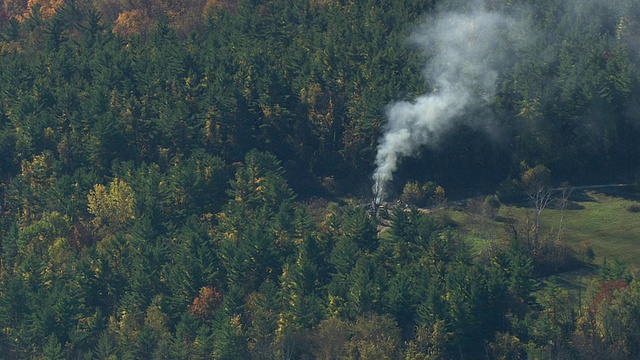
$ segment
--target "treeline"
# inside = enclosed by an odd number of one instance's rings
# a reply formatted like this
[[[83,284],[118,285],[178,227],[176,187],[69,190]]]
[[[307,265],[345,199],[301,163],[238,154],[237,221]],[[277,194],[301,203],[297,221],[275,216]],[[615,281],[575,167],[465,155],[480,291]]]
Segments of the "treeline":
[[[46,149],[68,166],[67,173],[88,164],[108,172],[114,159],[163,164],[200,148],[230,163],[237,162],[252,148],[271,152],[282,160],[294,190],[307,196],[340,190],[367,193],[387,103],[430,91],[420,72],[429,55],[412,50],[405,40],[424,15],[440,5],[434,1],[366,2],[314,1],[203,1],[188,4],[170,1],[111,2],[65,1],[6,1],[0,19],[2,35],[3,140],[3,173],[16,175],[22,160],[30,161]],[[400,191],[405,180],[436,181],[451,190],[482,185],[495,185],[508,177],[517,177],[520,161],[548,166],[559,182],[567,180],[574,184],[620,180],[635,181],[638,170],[638,60],[634,45],[640,37],[636,5],[624,2],[576,4],[557,2],[494,2],[488,5],[506,14],[527,11],[532,33],[524,48],[514,48],[510,68],[500,69],[499,90],[487,111],[468,114],[463,126],[444,135],[437,148],[425,148],[419,159],[407,159],[398,176],[396,192]],[[489,130],[479,128],[473,123],[494,124]],[[144,14],[145,20],[127,15],[132,12]]]
[[[491,252],[478,255],[448,223],[416,211],[395,211],[385,232],[361,207],[306,200],[311,196],[367,190],[385,105],[397,97],[424,93],[429,86],[419,77],[423,58],[402,44],[414,23],[436,5],[426,1],[243,1],[209,1],[193,8],[178,2],[37,2],[5,1],[0,20],[0,169],[1,181],[0,348],[5,358],[98,359],[121,358],[320,358],[514,358],[532,356],[631,358],[640,351],[638,285],[619,264],[604,267],[599,281],[577,299],[553,284],[536,293],[536,278],[545,264],[520,235],[501,240]],[[497,146],[478,129],[466,128],[443,142],[441,150],[428,150],[419,171],[405,171],[400,177],[433,178],[447,187],[447,177],[503,180],[522,159],[531,164],[545,163],[559,177],[591,175],[602,180],[613,173],[632,174],[638,158],[634,109],[637,72],[629,43],[637,34],[633,12],[613,18],[583,16],[572,32],[554,32],[571,24],[569,14],[550,1],[532,17],[544,27],[546,57],[539,57],[542,47],[520,55],[524,60],[504,75],[501,92],[493,105],[507,139]]]

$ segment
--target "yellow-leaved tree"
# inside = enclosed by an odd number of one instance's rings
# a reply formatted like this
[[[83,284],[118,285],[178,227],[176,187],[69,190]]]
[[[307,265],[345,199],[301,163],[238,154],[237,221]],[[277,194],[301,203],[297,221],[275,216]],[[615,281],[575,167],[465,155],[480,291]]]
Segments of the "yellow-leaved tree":
[[[56,13],[57,9],[64,5],[65,1],[63,0],[28,0],[28,6],[27,6],[29,13],[35,7],[40,7],[39,11],[43,19],[48,19],[52,17]],[[29,15],[28,13],[23,16],[28,17]]]
[[[88,193],[88,210],[94,217],[91,221],[96,228],[107,233],[114,233],[126,227],[131,220],[135,218],[135,198],[133,189],[124,181],[116,177],[107,187],[101,184],[96,184],[92,190]]]

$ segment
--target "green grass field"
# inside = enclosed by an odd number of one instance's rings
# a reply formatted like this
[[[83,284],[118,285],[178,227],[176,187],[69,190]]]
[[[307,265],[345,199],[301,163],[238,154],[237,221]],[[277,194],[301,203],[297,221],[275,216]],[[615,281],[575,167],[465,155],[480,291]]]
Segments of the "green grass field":
[[[616,258],[636,267],[640,266],[640,213],[627,211],[630,206],[638,203],[634,201],[620,197],[607,195],[597,192],[588,192],[583,200],[575,203],[584,208],[572,210],[565,210],[563,235],[568,244],[575,247],[579,246],[582,241],[592,247],[595,253],[597,264],[605,258],[612,259]],[[551,226],[558,227],[560,216],[560,211],[555,209],[544,212],[543,224],[547,229]]]
[[[631,200],[633,194],[618,193],[617,195],[610,195],[597,191],[582,191],[572,196],[571,205],[564,212],[562,239],[576,250],[583,244],[591,246],[595,254],[595,261],[598,265],[606,258],[610,260],[615,259],[621,260],[635,268],[640,268],[640,212],[632,212],[628,210],[631,205],[640,205],[638,201]],[[478,224],[470,220],[467,210],[459,209],[453,209],[448,212],[450,217],[460,228],[478,241],[478,237],[473,235],[482,231],[486,234],[486,223],[481,231]],[[541,236],[556,236],[560,225],[561,211],[550,206],[541,215]],[[534,222],[534,213],[532,208],[503,205],[500,209],[499,218],[505,219],[509,218],[517,220],[521,226],[526,222],[527,218]],[[494,237],[509,237],[505,223],[496,222],[494,228]]]

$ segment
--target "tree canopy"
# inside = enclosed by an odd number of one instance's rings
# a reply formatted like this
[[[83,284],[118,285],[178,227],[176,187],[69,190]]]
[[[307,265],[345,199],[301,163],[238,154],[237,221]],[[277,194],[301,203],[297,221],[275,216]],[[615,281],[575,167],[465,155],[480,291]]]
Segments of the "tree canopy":
[[[513,358],[535,357],[634,358],[640,349],[639,284],[622,266],[604,266],[603,277],[590,286],[589,305],[549,280],[543,291],[533,287],[553,259],[573,256],[537,239],[533,248],[516,231],[491,252],[479,254],[448,221],[414,209],[413,205],[444,204],[447,193],[519,178],[533,195],[564,179],[577,183],[636,178],[640,163],[638,96],[640,89],[637,47],[640,7],[632,2],[586,3],[577,18],[572,4],[554,1],[487,1],[486,6],[514,13],[525,7],[539,36],[531,48],[515,51],[513,63],[498,74],[499,89],[484,111],[468,115],[469,121],[401,165],[396,186],[407,206],[386,211],[384,221],[342,196],[369,197],[377,144],[384,129],[386,104],[434,90],[420,75],[431,54],[412,49],[405,40],[427,15],[450,3],[443,0],[326,0],[76,1],[4,0],[0,13],[0,347],[7,358],[104,359],[116,358],[243,359],[288,358],[350,359]],[[491,132],[474,126],[473,116],[493,118]],[[478,208],[495,218],[497,199],[489,198]]]

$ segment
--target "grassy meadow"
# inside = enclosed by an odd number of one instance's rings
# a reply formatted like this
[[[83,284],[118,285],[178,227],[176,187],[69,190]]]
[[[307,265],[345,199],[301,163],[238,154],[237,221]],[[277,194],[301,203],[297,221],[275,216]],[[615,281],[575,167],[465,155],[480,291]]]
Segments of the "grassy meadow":
[[[589,246],[593,249],[596,264],[600,264],[605,258],[609,260],[619,259],[637,269],[640,268],[640,211],[630,211],[640,209],[640,203],[636,194],[618,190],[614,192],[591,190],[575,190],[563,212],[551,203],[542,213],[540,236],[556,237],[562,220],[561,239],[576,250]],[[451,208],[447,215],[481,247],[487,238],[501,239],[508,238],[510,229],[509,221],[517,221],[516,227],[522,232],[528,220],[532,225],[535,219],[534,209],[524,206],[501,205],[496,222],[489,223],[478,219],[467,206],[463,208]]]
[[[629,211],[630,207],[639,204],[635,201],[628,199],[596,192],[591,192],[586,194],[589,198],[578,203],[584,208],[565,211],[563,236],[566,242],[573,246],[578,246],[582,241],[592,247],[596,256],[596,263],[600,262],[605,258],[612,259],[617,258],[635,267],[640,266],[640,212]],[[553,225],[555,219],[557,223],[561,212],[557,210],[549,210],[545,215],[544,221],[547,226]]]

